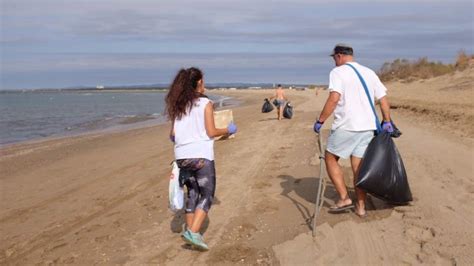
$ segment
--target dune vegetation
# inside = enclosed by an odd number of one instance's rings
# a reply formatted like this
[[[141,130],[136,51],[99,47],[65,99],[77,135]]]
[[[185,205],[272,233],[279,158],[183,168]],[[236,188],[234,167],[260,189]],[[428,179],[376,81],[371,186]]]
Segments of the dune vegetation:
[[[439,61],[435,62],[429,60],[426,56],[415,60],[401,59],[399,58],[392,61],[384,63],[378,73],[378,74],[382,81],[396,81],[396,80],[408,82],[421,79],[426,79],[439,76],[457,71],[462,71],[468,68],[468,67],[474,60],[474,55],[468,55],[464,50],[460,50],[457,55],[454,63],[450,64],[445,64]]]

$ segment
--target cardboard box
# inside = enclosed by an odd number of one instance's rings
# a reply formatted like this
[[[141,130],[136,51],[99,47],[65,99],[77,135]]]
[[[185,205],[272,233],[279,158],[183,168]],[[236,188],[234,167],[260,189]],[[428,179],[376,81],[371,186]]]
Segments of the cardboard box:
[[[215,127],[218,128],[227,128],[228,124],[233,121],[233,114],[231,109],[226,110],[214,111],[214,115]],[[235,134],[229,136],[225,136],[215,137],[215,140],[231,138],[235,138]]]

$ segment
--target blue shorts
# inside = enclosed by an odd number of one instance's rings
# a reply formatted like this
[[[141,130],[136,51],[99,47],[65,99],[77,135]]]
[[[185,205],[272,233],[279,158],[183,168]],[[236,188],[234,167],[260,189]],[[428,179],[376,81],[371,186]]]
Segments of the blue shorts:
[[[374,130],[364,131],[349,131],[341,129],[335,129],[337,130],[332,130],[328,138],[326,150],[332,154],[342,158],[346,159],[352,156],[360,158],[363,158],[364,153],[368,145],[374,136]]]
[[[284,107],[285,105],[285,100],[281,99],[277,99],[277,107],[279,108],[280,107]]]

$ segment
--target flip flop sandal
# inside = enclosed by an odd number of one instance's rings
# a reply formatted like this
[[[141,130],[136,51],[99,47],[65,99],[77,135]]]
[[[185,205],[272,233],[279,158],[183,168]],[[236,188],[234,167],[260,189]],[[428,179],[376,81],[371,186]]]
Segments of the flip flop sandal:
[[[341,206],[334,206],[330,207],[329,211],[327,212],[334,213],[338,213],[342,212],[346,210],[353,209],[355,207],[353,203],[349,204]]]

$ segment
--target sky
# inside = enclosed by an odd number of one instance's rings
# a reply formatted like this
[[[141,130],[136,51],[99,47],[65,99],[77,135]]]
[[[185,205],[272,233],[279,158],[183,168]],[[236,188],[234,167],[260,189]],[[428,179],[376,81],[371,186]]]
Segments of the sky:
[[[329,54],[336,43],[346,43],[353,46],[357,62],[378,70],[384,62],[398,58],[415,59],[425,56],[432,60],[452,63],[457,53],[462,49],[473,54],[474,40],[473,1],[393,0],[364,1],[360,0],[341,1],[297,0],[132,0],[2,0],[0,9],[1,89],[56,88],[103,85],[107,86],[170,83],[179,68],[195,66],[203,69],[206,83],[259,82],[272,83],[327,84],[329,71],[335,66]]]

